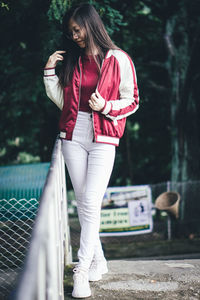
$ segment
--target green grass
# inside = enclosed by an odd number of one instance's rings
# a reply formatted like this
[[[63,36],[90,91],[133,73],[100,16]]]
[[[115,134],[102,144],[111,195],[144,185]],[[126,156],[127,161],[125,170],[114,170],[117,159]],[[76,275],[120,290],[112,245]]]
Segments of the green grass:
[[[69,265],[65,267],[64,274],[64,291],[65,299],[69,299],[71,296],[73,285],[73,280],[72,276],[73,272],[72,270],[74,266],[73,265]]]

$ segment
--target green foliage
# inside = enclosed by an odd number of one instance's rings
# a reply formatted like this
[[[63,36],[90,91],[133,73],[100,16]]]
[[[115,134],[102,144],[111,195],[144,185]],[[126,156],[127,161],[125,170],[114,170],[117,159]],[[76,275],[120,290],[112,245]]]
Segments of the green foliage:
[[[0,1],[0,8],[2,9],[9,10],[9,8],[8,4],[3,1]]]
[[[9,164],[22,161],[22,159],[18,159],[20,153],[28,153],[34,157],[40,156],[41,161],[49,160],[51,150],[51,146],[56,135],[57,123],[57,115],[52,105],[46,99],[42,79],[42,70],[50,51],[55,50],[55,45],[57,41],[55,39],[56,25],[50,24],[46,16],[47,3],[38,1],[21,1],[12,3],[9,11],[0,11],[1,15],[0,21],[1,23],[0,29],[2,46],[0,53],[1,58],[0,65],[2,71],[0,75],[0,87],[2,92],[0,96],[1,114],[1,132],[0,141],[1,154],[1,164]],[[18,137],[20,138],[20,145],[11,144],[9,140],[14,140]],[[49,136],[48,136],[52,126],[53,130]]]
[[[61,23],[64,15],[68,7],[70,7],[70,1],[66,0],[51,0],[51,3],[49,9],[47,13],[48,16],[50,21],[55,21],[55,20]]]
[[[127,119],[127,128],[118,148],[114,170],[110,185],[116,185],[158,182],[169,179],[171,164],[171,147],[170,142],[171,136],[176,137],[176,129],[172,128],[170,116],[171,110],[170,94],[172,86],[168,71],[173,69],[172,62],[169,58],[166,48],[164,37],[166,22],[172,15],[178,18],[180,5],[185,5],[183,0],[177,3],[168,0],[164,2],[148,0],[138,1],[126,0],[122,1],[114,0],[90,0],[100,14],[103,21],[110,35],[117,45],[130,54],[134,61],[137,73],[141,102],[139,111]],[[1,117],[0,153],[1,165],[41,160],[46,161],[50,160],[53,144],[58,131],[58,121],[60,112],[45,94],[42,77],[42,70],[50,54],[56,50],[61,50],[61,21],[64,14],[70,6],[81,2],[77,0],[21,0],[9,2],[0,1],[0,33],[1,37],[0,62],[1,71],[0,76],[0,109]],[[198,40],[197,30],[199,22],[198,1],[194,0],[189,7],[190,18],[187,30],[189,45]],[[173,33],[175,44],[184,54],[184,59],[179,58],[179,64],[182,69],[186,67],[185,62],[194,63],[190,56],[192,52],[199,53],[195,47],[191,47],[189,52],[183,47],[182,38],[182,30],[185,20],[179,19],[178,30]],[[189,107],[193,116],[193,121],[197,120],[195,114],[199,109],[198,101],[194,101],[199,93],[197,83],[199,76],[198,64],[193,63],[192,68],[196,71],[187,80],[193,88],[192,96],[186,97],[193,102],[183,107]]]
[[[121,14],[119,10],[118,10],[113,7],[114,5],[117,1],[113,1],[112,2],[113,6],[109,5],[112,3],[110,3],[111,1],[105,0],[104,0],[99,3],[95,1],[90,1],[91,4],[95,7],[102,19],[105,25],[108,32],[111,36],[115,33],[120,31],[120,29],[122,26],[126,26],[127,24],[123,19],[123,15]]]

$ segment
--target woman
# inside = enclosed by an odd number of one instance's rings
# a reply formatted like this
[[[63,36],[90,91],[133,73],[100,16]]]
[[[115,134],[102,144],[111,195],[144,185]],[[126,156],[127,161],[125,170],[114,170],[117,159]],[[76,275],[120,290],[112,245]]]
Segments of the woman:
[[[83,4],[72,8],[65,15],[63,25],[65,40],[65,51],[57,51],[50,56],[44,70],[44,79],[47,95],[62,111],[59,124],[62,143],[62,151],[75,193],[79,219],[81,227],[80,246],[78,253],[79,263],[74,269],[74,285],[72,296],[76,298],[82,298],[91,296],[89,281],[96,281],[102,278],[102,274],[108,271],[99,236],[101,203],[108,184],[113,167],[115,155],[115,150],[124,131],[126,117],[135,112],[138,108],[139,97],[134,66],[129,56],[115,45],[111,40],[97,12],[93,6],[88,4]],[[55,75],[55,68],[58,61],[63,61],[62,69],[59,78]]]

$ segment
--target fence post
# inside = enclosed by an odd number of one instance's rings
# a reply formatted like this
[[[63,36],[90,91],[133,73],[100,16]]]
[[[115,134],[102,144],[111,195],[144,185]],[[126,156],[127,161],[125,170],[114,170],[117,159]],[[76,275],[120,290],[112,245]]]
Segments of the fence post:
[[[171,217],[169,213],[167,213],[167,217],[168,215],[167,220],[167,230],[168,240],[171,240]],[[171,189],[170,185],[170,181],[167,181],[167,191],[168,193]]]

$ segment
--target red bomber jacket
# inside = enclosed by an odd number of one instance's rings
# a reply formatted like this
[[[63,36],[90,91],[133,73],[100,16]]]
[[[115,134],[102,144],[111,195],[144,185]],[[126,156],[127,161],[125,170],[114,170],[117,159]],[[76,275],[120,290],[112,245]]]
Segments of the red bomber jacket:
[[[106,101],[105,106],[101,112],[92,111],[93,118],[94,140],[96,142],[111,144],[118,146],[119,145],[119,141],[123,134],[125,129],[126,117],[135,112],[139,107],[139,97],[136,74],[134,65],[128,54],[119,49],[120,50],[109,50],[106,55],[102,63],[97,89],[100,94]],[[59,123],[60,133],[60,137],[71,141],[76,121],[79,108],[82,72],[82,60],[80,56],[79,61],[79,67],[75,67],[71,83],[63,89],[59,83],[54,68],[46,69],[44,71],[44,82],[47,95],[62,111]]]

